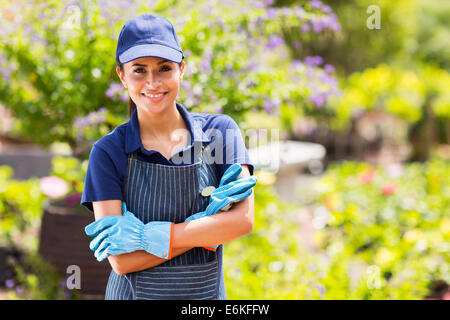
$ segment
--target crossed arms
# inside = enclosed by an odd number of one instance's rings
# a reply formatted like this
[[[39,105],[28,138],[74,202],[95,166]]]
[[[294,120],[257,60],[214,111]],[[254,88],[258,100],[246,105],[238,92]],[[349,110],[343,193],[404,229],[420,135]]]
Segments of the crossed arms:
[[[252,192],[250,196],[239,202],[234,205],[231,210],[219,213],[196,220],[175,224],[173,232],[172,254],[172,258],[181,254],[195,247],[212,246],[222,244],[247,234],[251,232],[253,228],[254,216],[254,196]],[[115,272],[120,275],[143,270],[156,266],[168,260],[160,258],[143,250],[134,251],[134,252],[108,256],[109,263]],[[107,200],[103,201],[93,202],[94,213],[96,220],[108,215],[122,215],[122,200]],[[251,176],[247,165],[242,165],[242,171],[239,177]]]

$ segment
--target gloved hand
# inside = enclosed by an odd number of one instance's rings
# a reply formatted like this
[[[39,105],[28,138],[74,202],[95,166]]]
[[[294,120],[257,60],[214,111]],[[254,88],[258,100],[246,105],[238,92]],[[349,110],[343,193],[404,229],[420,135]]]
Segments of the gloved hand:
[[[196,213],[192,215],[185,219],[185,222],[197,219],[211,215],[216,214],[219,210],[232,202],[240,201],[246,198],[251,195],[252,191],[251,189],[256,185],[257,180],[256,176],[250,176],[246,177],[242,177],[236,180],[218,188],[214,190],[210,197],[210,202],[208,206],[205,211]]]
[[[240,175],[242,168],[240,164],[234,164],[227,169],[222,177],[218,188],[214,190],[210,197],[210,203],[204,212],[199,212],[187,218],[185,222],[194,220],[217,213],[220,210],[234,202],[241,201],[250,195],[252,191],[251,189],[256,185],[257,179],[255,176],[245,177],[235,180]],[[218,246],[213,246],[211,247],[203,247],[206,249],[215,251]]]
[[[144,224],[142,221],[135,217],[133,213],[127,210],[125,202],[122,202],[122,207],[123,215],[106,216],[92,223],[85,227],[85,231],[88,236],[94,237],[90,244],[90,249],[95,252],[95,256],[99,262],[103,260],[110,254],[113,255],[132,252],[139,250],[144,250],[156,256],[166,259],[170,259],[172,252],[172,235],[174,222],[154,221]]]

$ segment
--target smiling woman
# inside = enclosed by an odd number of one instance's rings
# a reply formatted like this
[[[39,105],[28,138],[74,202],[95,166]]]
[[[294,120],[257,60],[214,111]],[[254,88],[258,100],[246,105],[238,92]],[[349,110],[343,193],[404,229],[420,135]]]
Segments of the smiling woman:
[[[158,66],[162,65],[158,71],[160,74],[173,75],[173,70],[179,69],[181,74],[181,79],[180,84],[181,86],[184,67],[184,61],[177,63],[166,59],[158,58],[157,63]],[[130,76],[132,76],[137,80],[139,80],[139,74],[141,79],[142,80],[149,71],[147,69],[149,65],[142,63],[138,63],[140,59],[136,59],[136,61],[131,65],[132,71]],[[119,62],[118,61],[116,71],[125,87],[127,85],[124,83],[125,71],[126,68],[123,63]],[[133,112],[136,108],[136,105],[130,95],[129,104],[129,115],[131,116]],[[128,70],[130,67],[128,63]],[[160,101],[156,100],[155,103]]]
[[[130,121],[115,128],[111,133],[96,141],[91,150],[81,204],[94,212],[96,221],[86,226],[85,233],[93,238],[90,247],[99,262],[107,258],[112,267],[105,295],[105,299],[226,299],[222,256],[223,244],[251,232],[254,218],[254,209],[252,189],[256,182],[250,160],[239,128],[234,120],[227,115],[190,113],[176,99],[182,83],[185,64],[183,52],[172,24],[166,19],[154,14],[144,14],[127,21],[119,36],[116,54],[116,72],[129,95]],[[211,148],[215,153],[214,157],[208,158]],[[229,211],[223,212],[229,204],[233,204]],[[205,190],[214,190],[206,195]]]

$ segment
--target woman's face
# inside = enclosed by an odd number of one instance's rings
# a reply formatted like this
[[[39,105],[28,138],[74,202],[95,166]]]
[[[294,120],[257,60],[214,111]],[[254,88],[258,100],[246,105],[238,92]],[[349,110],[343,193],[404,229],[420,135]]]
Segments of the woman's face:
[[[176,63],[159,57],[143,57],[131,61],[123,65],[123,73],[118,66],[116,70],[123,84],[128,90],[130,96],[138,108],[145,112],[157,113],[162,112],[167,109],[174,106],[182,80],[183,72],[185,63],[183,60],[181,67]]]

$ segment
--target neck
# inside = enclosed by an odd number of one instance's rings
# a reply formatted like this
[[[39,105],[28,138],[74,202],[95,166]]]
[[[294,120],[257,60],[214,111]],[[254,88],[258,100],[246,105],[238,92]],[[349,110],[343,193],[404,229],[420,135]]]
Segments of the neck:
[[[157,139],[158,140],[169,141],[173,139],[172,135],[174,131],[181,128],[186,129],[187,128],[181,115],[177,108],[175,102],[173,107],[168,109],[161,113],[150,114],[150,113],[139,112],[139,109],[137,110],[138,114],[138,120],[141,140]]]

